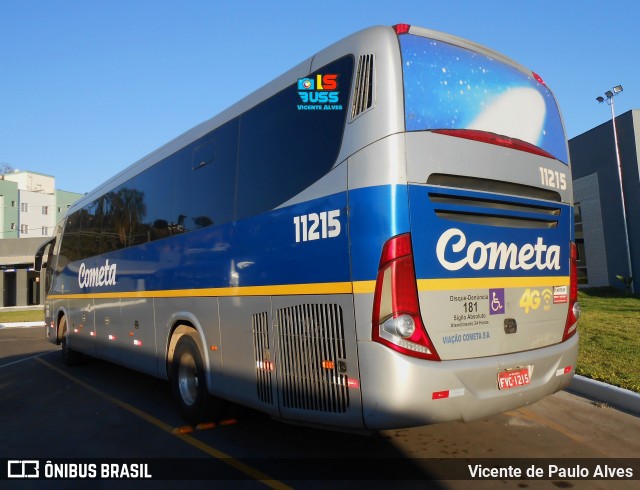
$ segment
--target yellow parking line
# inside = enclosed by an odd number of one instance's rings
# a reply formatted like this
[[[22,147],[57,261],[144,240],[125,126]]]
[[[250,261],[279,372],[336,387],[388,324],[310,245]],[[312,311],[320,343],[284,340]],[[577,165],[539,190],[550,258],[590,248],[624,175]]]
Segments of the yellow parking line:
[[[235,459],[229,455],[202,442],[192,436],[174,432],[174,428],[155,417],[129,404],[93,387],[44,360],[40,358],[36,358],[37,361],[89,391],[135,415],[141,418],[168,433],[180,439],[186,443],[198,449],[212,457],[218,459],[254,479],[260,481],[267,486],[274,489],[281,490],[290,489],[291,487],[250,466]]]

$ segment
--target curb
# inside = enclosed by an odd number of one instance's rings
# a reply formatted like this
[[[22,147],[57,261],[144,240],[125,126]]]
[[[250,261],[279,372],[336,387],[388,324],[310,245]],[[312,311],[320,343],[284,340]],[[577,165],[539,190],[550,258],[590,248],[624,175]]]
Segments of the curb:
[[[5,328],[15,328],[38,327],[45,327],[45,323],[42,321],[36,321],[32,322],[14,322],[0,323],[0,329]]]
[[[574,375],[573,379],[569,385],[565,390],[571,393],[579,395],[590,399],[596,401],[602,402],[636,416],[640,416],[640,394],[631,391],[578,375]]]

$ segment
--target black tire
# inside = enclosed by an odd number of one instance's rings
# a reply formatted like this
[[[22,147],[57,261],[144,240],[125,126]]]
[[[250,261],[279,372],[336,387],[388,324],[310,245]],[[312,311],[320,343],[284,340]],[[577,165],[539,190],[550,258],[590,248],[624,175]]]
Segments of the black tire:
[[[60,321],[58,328],[62,335],[61,341],[62,349],[62,354],[65,365],[70,366],[75,366],[81,363],[84,359],[83,354],[72,349],[68,345],[68,334],[69,336],[67,325],[66,316],[63,316]]]
[[[179,339],[175,349],[171,366],[171,381],[172,391],[182,417],[189,423],[194,425],[204,420],[210,410],[210,398],[207,390],[205,370],[201,352],[194,334],[184,334]]]

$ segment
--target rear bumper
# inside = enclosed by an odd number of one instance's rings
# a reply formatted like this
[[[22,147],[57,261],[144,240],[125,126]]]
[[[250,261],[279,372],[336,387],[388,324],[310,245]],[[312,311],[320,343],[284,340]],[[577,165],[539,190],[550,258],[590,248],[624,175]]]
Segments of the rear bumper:
[[[400,354],[377,343],[369,341],[359,342],[358,348],[359,352],[364,423],[368,429],[377,430],[425,425],[447,421],[460,420],[468,421],[503,412],[533,403],[566,387],[570,382],[575,371],[578,348],[578,333],[566,342],[539,349],[512,354],[474,359],[434,362],[416,359]],[[526,386],[502,390],[498,390],[497,375],[502,370],[533,365],[530,383]]]

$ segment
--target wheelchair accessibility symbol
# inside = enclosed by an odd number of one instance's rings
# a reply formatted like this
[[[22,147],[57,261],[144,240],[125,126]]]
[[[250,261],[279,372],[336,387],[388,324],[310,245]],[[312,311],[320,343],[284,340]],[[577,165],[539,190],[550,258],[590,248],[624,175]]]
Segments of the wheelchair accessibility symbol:
[[[490,315],[505,314],[504,288],[498,289],[489,289],[489,297]]]

